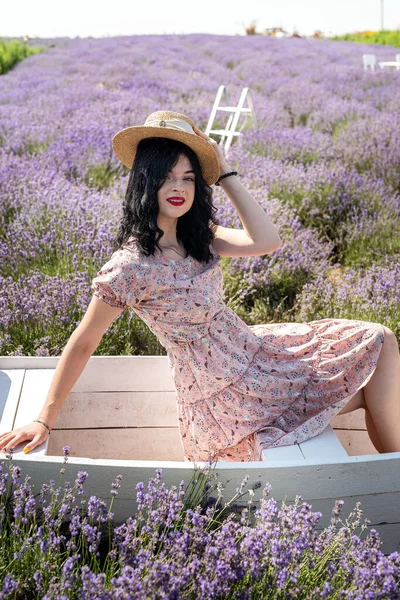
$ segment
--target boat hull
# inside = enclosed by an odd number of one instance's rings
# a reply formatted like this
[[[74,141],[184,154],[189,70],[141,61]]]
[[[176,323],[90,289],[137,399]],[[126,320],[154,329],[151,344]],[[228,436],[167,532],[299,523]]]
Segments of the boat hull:
[[[85,483],[86,497],[97,495],[111,502],[111,484],[120,473],[123,477],[122,484],[113,504],[114,519],[119,522],[136,513],[136,484],[155,477],[157,468],[163,469],[163,481],[167,487],[178,486],[183,479],[186,487],[193,475],[195,467],[206,468],[208,464],[185,462],[179,436],[174,390],[166,357],[91,357],[65,402],[47,444],[25,456],[22,452],[23,444],[14,453],[13,462],[21,467],[22,475],[29,475],[37,491],[52,478],[58,483],[63,462],[62,446],[71,445],[71,453],[63,479],[73,482],[78,471],[87,471],[88,477]],[[255,486],[254,505],[259,506],[266,483],[271,484],[270,496],[278,502],[293,503],[298,495],[312,506],[312,510],[323,512],[317,528],[322,529],[329,525],[336,499],[344,500],[341,517],[344,523],[358,501],[369,526],[377,530],[383,543],[382,550],[386,554],[400,549],[400,453],[329,456],[329,451],[310,458],[299,451],[299,458],[288,455],[279,461],[279,449],[274,449],[273,460],[267,456],[265,461],[244,463],[218,462],[213,471],[224,486],[224,502],[232,499],[245,476],[250,476],[246,489]],[[0,357],[0,404],[2,409],[1,432],[33,421],[44,402],[59,357]],[[246,506],[249,496],[245,494],[240,503]]]

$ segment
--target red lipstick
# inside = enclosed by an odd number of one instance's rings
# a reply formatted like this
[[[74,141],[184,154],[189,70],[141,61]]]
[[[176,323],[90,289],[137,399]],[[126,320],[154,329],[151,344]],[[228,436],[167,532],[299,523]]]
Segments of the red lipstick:
[[[185,201],[186,200],[182,197],[175,196],[167,198],[167,201],[171,204],[175,206],[181,206]]]

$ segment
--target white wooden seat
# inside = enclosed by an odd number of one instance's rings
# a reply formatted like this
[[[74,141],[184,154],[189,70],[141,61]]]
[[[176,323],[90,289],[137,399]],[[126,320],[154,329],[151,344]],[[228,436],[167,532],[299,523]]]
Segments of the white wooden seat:
[[[363,66],[365,71],[367,71],[369,67],[371,71],[375,71],[376,59],[376,55],[374,54],[364,54],[362,55],[363,61]]]
[[[348,457],[347,453],[330,424],[328,425],[322,433],[299,444],[285,446],[274,448],[269,448],[262,451],[261,458],[262,462],[281,461],[326,459],[333,458]]]
[[[42,446],[30,452],[27,456],[35,454],[59,457],[63,453],[62,448],[67,445],[71,447],[71,456],[118,459],[183,461],[183,450],[179,433],[176,402],[176,394],[166,356],[110,357],[95,356],[90,358],[81,375],[63,404],[50,436]],[[4,367],[0,371],[0,407],[4,407],[0,425],[0,432],[6,432],[32,422],[39,414],[47,395],[59,357],[0,357]],[[21,443],[14,452],[15,456],[23,454],[25,443]],[[8,369],[8,365],[20,364],[21,368]]]
[[[400,61],[383,61],[379,62],[379,64],[380,68],[383,69],[389,67],[394,67],[398,70],[400,70]]]
[[[172,378],[168,368],[167,357],[92,357],[64,404],[56,421],[52,434],[42,445],[30,452],[40,455],[61,455],[63,445],[70,445],[72,455],[94,457],[137,458],[143,460],[162,458],[170,460],[185,461],[179,434],[177,419],[176,398]],[[31,422],[37,417],[44,402],[55,370],[55,363],[59,358],[44,359],[51,362],[51,368],[10,369],[0,371],[0,430],[7,431]],[[261,460],[265,462],[347,457],[347,453],[330,424],[322,433],[302,443],[263,450]],[[128,369],[132,358],[138,367],[134,374]],[[25,444],[20,444],[14,452],[15,456],[21,454]],[[101,369],[107,360],[116,368]]]
[[[394,67],[397,69],[395,70],[400,70],[400,54],[396,54],[395,59],[394,61],[380,61],[379,64],[380,68],[383,69],[389,67]]]

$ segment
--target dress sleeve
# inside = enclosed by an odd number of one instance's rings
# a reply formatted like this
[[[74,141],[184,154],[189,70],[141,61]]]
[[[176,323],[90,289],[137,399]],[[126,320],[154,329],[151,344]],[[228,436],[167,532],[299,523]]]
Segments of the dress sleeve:
[[[96,276],[92,279],[91,288],[96,296],[111,306],[120,308],[124,310],[132,308],[135,303],[140,301],[137,287],[140,280],[137,276],[136,265],[129,260],[129,253],[120,249],[113,253],[109,261],[105,263]]]

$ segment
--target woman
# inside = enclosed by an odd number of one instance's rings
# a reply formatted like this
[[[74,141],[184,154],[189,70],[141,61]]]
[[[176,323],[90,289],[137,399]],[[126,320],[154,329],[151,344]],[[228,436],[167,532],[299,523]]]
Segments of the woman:
[[[400,451],[400,359],[397,341],[391,330],[377,323],[343,319],[324,319],[307,323],[289,323],[248,326],[222,301],[223,286],[220,256],[235,257],[265,255],[281,247],[280,235],[260,206],[244,187],[225,159],[221,146],[198,130],[188,117],[171,111],[159,111],[150,115],[143,126],[130,127],[117,133],[112,142],[118,157],[131,171],[114,253],[92,281],[93,297],[84,318],[69,340],[58,363],[46,401],[35,422],[0,436],[0,447],[6,450],[28,440],[25,453],[43,442],[53,426],[62,404],[109,325],[123,309],[134,310],[148,325],[166,349],[177,394],[180,433],[186,460],[260,461],[261,449],[301,442],[320,433],[334,416],[364,407],[369,435],[378,452]],[[220,183],[238,212],[244,229],[225,228],[216,224],[210,184]]]

